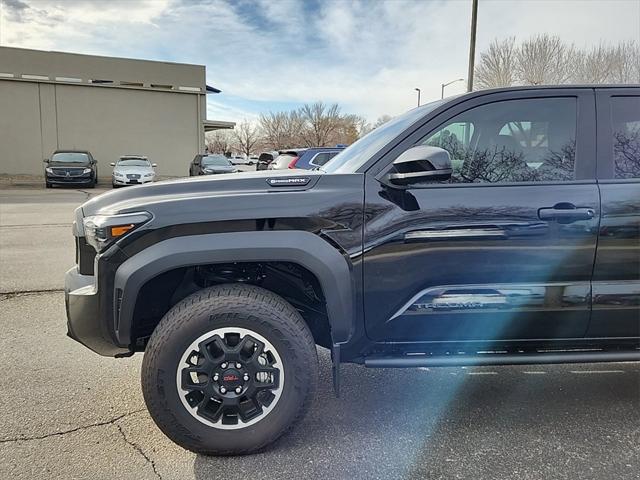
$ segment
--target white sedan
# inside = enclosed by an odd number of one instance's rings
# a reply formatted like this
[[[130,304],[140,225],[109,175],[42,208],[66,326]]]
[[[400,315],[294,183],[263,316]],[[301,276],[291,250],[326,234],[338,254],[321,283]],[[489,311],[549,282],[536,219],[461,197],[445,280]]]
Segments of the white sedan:
[[[158,165],[150,163],[147,157],[132,155],[123,156],[115,163],[109,164],[114,167],[112,175],[112,184],[114,188],[126,185],[135,185],[147,183],[154,181],[156,174],[154,168]]]

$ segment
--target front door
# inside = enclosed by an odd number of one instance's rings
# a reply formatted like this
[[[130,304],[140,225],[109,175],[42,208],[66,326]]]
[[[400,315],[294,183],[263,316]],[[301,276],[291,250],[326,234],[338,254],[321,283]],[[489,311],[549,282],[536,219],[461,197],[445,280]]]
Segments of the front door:
[[[442,121],[435,129],[428,122],[423,135],[416,143],[437,146],[450,152],[454,174],[449,182],[413,184],[406,189],[386,186],[367,174],[365,193],[364,272],[365,318],[368,336],[377,341],[412,342],[437,341],[496,341],[520,339],[579,338],[585,336],[590,314],[590,283],[594,262],[599,215],[599,194],[595,179],[594,94],[590,89],[548,91],[538,96],[518,91],[495,102],[489,94],[483,102],[475,99],[469,109],[458,108],[456,114],[441,113]],[[382,158],[390,167],[395,158]],[[393,149],[388,156],[398,156]]]

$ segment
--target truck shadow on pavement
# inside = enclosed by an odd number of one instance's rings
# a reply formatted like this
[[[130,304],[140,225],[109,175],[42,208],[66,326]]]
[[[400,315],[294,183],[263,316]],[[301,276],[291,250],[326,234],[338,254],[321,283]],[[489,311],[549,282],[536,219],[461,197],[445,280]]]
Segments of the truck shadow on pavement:
[[[257,474],[263,479],[316,478],[331,479],[380,478],[546,478],[635,478],[640,468],[640,367],[636,364],[561,365],[551,366],[371,370],[357,365],[343,365],[342,396],[336,399],[331,388],[329,353],[319,350],[321,375],[316,398],[307,417],[277,442],[258,454],[239,457],[195,457],[194,468],[196,479],[245,478]]]

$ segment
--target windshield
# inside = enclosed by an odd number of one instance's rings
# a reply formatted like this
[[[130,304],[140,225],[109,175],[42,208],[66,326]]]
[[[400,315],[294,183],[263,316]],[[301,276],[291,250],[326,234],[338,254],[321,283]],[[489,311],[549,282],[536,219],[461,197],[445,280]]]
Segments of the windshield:
[[[202,158],[202,164],[206,166],[228,166],[229,162],[227,158],[221,155],[217,155],[219,156],[206,156]]]
[[[72,152],[63,152],[59,153],[55,153],[51,158],[50,162],[71,163],[88,163],[89,161],[88,155],[86,153]]]
[[[149,161],[145,159],[122,159],[118,161],[117,166],[130,166],[149,167],[151,166]]]
[[[444,100],[438,100],[413,109],[389,121],[363,137],[341,152],[326,163],[320,170],[329,173],[352,173],[356,171],[370,159],[377,152],[419,119],[445,102]]]

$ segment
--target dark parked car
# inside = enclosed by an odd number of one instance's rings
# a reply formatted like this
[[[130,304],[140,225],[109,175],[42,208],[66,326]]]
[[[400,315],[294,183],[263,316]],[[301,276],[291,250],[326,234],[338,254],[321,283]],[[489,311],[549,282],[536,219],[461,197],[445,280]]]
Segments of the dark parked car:
[[[256,164],[256,170],[267,170],[270,164],[278,157],[279,153],[278,151],[266,151],[268,152],[263,152],[259,155],[258,160]]]
[[[207,154],[203,155],[196,155],[193,161],[191,162],[189,176],[206,175],[229,173],[234,173],[238,171],[236,167],[232,164],[228,158],[220,154]]]
[[[89,151],[81,150],[56,150],[49,158],[44,160],[45,166],[45,182],[46,188],[50,188],[54,185],[77,185],[92,188],[96,185],[98,181],[97,160],[95,160]]]
[[[241,454],[259,450],[277,439],[308,410],[318,378],[317,345],[331,349],[334,388],[339,391],[341,364],[349,362],[372,367],[418,367],[640,361],[640,87],[564,86],[486,90],[423,105],[389,121],[338,154],[318,171],[274,170],[191,181],[165,182],[94,197],[75,211],[76,265],[66,273],[65,288],[69,335],[103,356],[126,356],[143,350],[142,391],[152,418],[164,433],[184,448],[204,454]],[[389,403],[399,396],[389,391]]]

